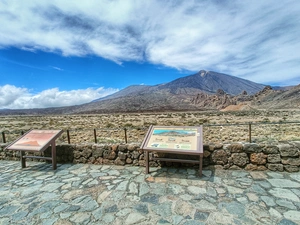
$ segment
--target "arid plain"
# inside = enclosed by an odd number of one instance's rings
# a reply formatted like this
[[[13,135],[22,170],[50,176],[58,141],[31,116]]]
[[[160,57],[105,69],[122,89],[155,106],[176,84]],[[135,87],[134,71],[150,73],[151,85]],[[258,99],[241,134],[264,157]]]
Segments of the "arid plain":
[[[300,111],[294,110],[287,110],[283,111],[250,111],[228,112],[175,112],[153,113],[112,114],[71,115],[27,116],[0,116],[0,123],[1,141],[3,144],[3,132],[5,137],[6,142],[11,142],[21,135],[21,133],[33,129],[62,129],[65,131],[57,142],[60,143],[68,143],[67,129],[69,132],[70,143],[77,144],[91,143],[95,142],[95,131],[96,135],[97,143],[104,143],[108,144],[125,142],[125,127],[128,143],[136,142],[134,143],[142,142],[150,125],[177,126],[197,126],[203,123],[203,140],[205,144],[212,143],[216,144],[221,143],[244,142],[248,142],[250,137],[249,129],[251,132],[251,142],[258,142],[291,141],[300,140]]]

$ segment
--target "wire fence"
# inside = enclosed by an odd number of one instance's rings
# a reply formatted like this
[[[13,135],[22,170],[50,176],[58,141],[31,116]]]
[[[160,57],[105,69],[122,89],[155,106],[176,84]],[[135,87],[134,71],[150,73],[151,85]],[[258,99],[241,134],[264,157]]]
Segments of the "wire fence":
[[[256,143],[268,141],[300,141],[299,130],[300,121],[295,121],[293,122],[275,122],[245,123],[238,123],[232,124],[228,123],[224,124],[203,124],[203,143],[221,143],[244,142],[256,142]],[[66,129],[57,141],[60,143],[77,144],[84,143],[101,143],[105,144],[122,143],[133,143],[142,142],[149,127],[126,127],[122,128],[105,128],[83,129]],[[29,130],[14,130],[12,131],[6,130],[1,131],[2,143],[6,143],[11,142],[22,135]]]

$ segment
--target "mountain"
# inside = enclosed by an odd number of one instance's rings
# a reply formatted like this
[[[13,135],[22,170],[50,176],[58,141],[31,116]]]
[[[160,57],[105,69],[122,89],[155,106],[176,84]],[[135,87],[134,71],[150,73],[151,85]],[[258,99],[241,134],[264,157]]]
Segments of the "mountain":
[[[293,87],[272,89],[272,87],[259,84],[243,79],[215,72],[202,70],[195,74],[177,79],[173,81],[163,84],[159,84],[151,86],[147,85],[133,85],[111,95],[93,101],[85,104],[67,107],[62,107],[39,109],[15,110],[1,110],[0,115],[7,114],[25,114],[29,115],[44,114],[72,114],[95,113],[144,112],[183,111],[222,110],[245,110],[268,109],[299,108],[300,104],[300,85]]]
[[[180,111],[193,110],[218,109],[223,108],[231,104],[230,97],[241,93],[254,94],[263,89],[266,85],[259,84],[243,79],[232,76],[211,71],[202,70],[195,74],[177,79],[168,83],[151,86],[143,85],[132,85],[118,92],[103,98],[97,99],[90,103],[83,105],[76,109],[76,113],[87,113],[85,112],[96,113],[124,112],[163,111]],[[208,95],[205,104],[199,104],[199,98],[195,101],[192,100],[198,95]],[[225,93],[226,95],[221,97],[217,100],[211,99],[214,94],[218,94],[220,97],[220,93]]]
[[[248,94],[254,94],[263,89],[265,85],[252,82],[247,80],[232,76],[220,73],[209,71],[202,70],[198,72],[198,73],[177,79],[168,83],[151,86],[145,85],[133,85],[121,90],[118,92],[103,98],[97,99],[92,102],[94,102],[118,98],[125,97],[143,95],[147,95],[155,93],[167,93],[173,95],[194,95],[201,91],[210,94],[214,94],[220,89],[231,95],[235,95],[239,94],[245,90]]]
[[[244,91],[245,91],[249,94],[254,94],[264,88],[265,85],[260,84],[252,82],[251,81],[232,76],[220,73],[209,71],[202,70],[195,74],[180,78],[170,82],[164,85],[160,86],[160,89],[168,88],[172,94],[178,94],[178,90],[183,89],[195,89],[200,90],[207,93],[212,94],[216,93],[220,89],[231,95],[237,95]]]

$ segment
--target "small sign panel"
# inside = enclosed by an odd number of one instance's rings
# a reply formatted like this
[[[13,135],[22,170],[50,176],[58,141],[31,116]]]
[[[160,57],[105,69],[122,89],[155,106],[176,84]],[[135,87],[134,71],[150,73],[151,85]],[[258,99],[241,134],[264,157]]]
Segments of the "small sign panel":
[[[25,134],[20,138],[6,148],[6,149],[11,150],[32,151],[42,151],[46,149],[52,140],[54,140],[60,136],[63,131],[61,130],[30,130],[29,132]]]
[[[202,127],[174,127],[152,126],[149,131],[147,138],[146,136],[145,144],[142,149],[162,150],[195,151],[202,151]]]

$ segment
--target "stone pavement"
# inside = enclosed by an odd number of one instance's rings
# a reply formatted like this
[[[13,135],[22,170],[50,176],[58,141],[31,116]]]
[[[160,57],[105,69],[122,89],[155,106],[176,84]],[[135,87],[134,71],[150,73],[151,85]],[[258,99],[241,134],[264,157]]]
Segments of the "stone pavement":
[[[43,224],[47,225],[90,224],[170,224],[187,225],[210,224],[278,224],[285,225],[300,224],[300,173],[272,172],[255,172],[228,170],[204,170],[202,179],[196,175],[197,171],[193,169],[159,168],[151,168],[152,173],[148,175],[144,174],[146,168],[125,166],[80,164],[59,164],[57,170],[53,171],[50,164],[34,162],[27,162],[27,168],[21,169],[20,162],[10,161],[0,161],[0,224]]]

